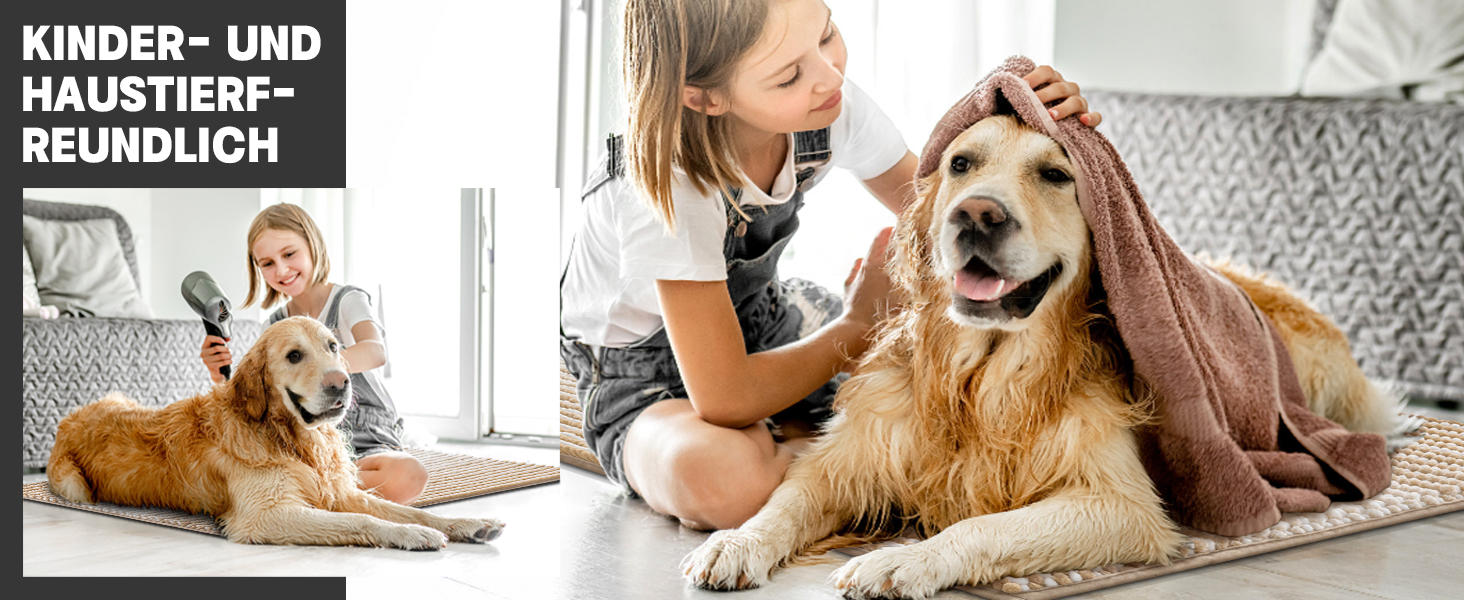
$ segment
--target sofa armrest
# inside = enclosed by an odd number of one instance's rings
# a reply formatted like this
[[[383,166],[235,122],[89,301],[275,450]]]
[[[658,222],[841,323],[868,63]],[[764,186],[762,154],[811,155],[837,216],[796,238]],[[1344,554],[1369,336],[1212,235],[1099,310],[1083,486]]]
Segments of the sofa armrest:
[[[1412,397],[1464,400],[1464,212],[1464,106],[1388,100],[1282,97],[1209,97],[1085,91],[1091,107],[1105,115],[1101,128],[1123,157],[1153,213],[1184,250],[1226,258],[1267,272],[1313,302],[1346,333],[1367,376],[1391,382]]]
[[[146,406],[159,406],[206,391],[212,385],[198,354],[205,332],[199,320],[81,319],[66,318],[54,320],[23,319],[23,460],[25,468],[44,468],[54,441],[55,427],[69,412],[114,391],[121,392]],[[236,320],[230,345],[236,357],[242,356],[260,335],[260,323]]]

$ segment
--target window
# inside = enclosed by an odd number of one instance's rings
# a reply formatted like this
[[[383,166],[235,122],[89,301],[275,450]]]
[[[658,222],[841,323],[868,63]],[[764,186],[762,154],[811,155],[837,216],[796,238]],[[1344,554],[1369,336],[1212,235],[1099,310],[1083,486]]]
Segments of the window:
[[[556,433],[557,338],[554,334],[557,319],[554,223],[558,220],[552,189],[536,194],[529,192],[425,187],[335,190],[263,190],[263,204],[286,200],[303,206],[315,219],[330,247],[333,281],[362,288],[370,294],[386,336],[389,357],[382,376],[402,416],[442,439],[475,440],[497,432],[545,436]]]

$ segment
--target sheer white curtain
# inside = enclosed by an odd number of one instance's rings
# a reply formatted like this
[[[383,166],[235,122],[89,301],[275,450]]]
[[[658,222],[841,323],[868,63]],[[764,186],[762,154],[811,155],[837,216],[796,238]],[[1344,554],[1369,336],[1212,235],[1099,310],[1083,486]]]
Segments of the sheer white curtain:
[[[845,74],[867,92],[900,129],[910,150],[918,155],[935,122],[986,73],[1012,54],[1023,54],[1044,65],[1051,62],[1054,44],[1055,0],[827,0],[850,53]],[[864,255],[878,229],[894,224],[894,217],[868,194],[859,182],[845,172],[835,171],[810,194],[802,219],[804,224],[782,261],[781,275],[808,278],[839,292],[855,257]]]

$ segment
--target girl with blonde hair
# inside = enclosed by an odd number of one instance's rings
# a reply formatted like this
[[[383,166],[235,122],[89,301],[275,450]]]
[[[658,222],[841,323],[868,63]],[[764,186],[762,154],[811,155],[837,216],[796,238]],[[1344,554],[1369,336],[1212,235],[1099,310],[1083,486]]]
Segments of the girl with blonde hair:
[[[258,213],[248,231],[247,262],[249,289],[243,308],[260,301],[267,310],[283,301],[287,302],[267,319],[268,325],[293,316],[309,316],[324,323],[338,339],[349,369],[354,401],[340,425],[343,437],[351,443],[362,488],[374,491],[385,499],[408,506],[425,488],[428,472],[418,460],[401,450],[401,421],[379,373],[387,358],[383,331],[373,316],[369,294],[356,287],[329,283],[330,262],[325,243],[315,222],[302,208],[289,204],[275,204]],[[232,357],[224,339],[210,335],[204,340],[201,357],[215,383],[225,380],[219,368],[232,364]]]
[[[848,52],[823,0],[626,0],[623,75],[629,113],[627,134],[610,140],[603,164],[583,189],[583,228],[577,233],[561,286],[561,355],[577,378],[586,438],[609,476],[658,510],[694,528],[719,529],[739,526],[765,503],[808,438],[797,438],[829,415],[829,403],[845,370],[868,348],[867,336],[894,300],[884,268],[889,229],[880,233],[848,279],[843,301],[810,283],[777,278],[778,257],[797,228],[805,194],[836,166],[850,171],[894,214],[910,201],[916,161],[892,123],[863,91],[843,76]],[[1043,101],[1064,100],[1053,109],[1055,119],[1078,113],[1082,122],[1096,126],[1100,118],[1054,70],[1043,66],[1027,78]]]

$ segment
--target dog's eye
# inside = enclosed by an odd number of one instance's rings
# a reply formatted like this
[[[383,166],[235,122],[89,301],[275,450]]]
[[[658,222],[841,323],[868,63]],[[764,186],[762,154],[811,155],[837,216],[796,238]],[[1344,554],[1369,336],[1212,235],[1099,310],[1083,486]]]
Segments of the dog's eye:
[[[969,170],[970,166],[970,161],[966,158],[962,156],[957,156],[952,158],[950,166],[953,172],[963,173]]]
[[[338,344],[335,342],[331,342],[329,345],[329,349],[331,353],[336,353],[338,349]]]
[[[1064,171],[1054,168],[1042,170],[1041,175],[1047,181],[1055,183],[1065,183],[1073,180]]]
[[[288,353],[286,358],[290,363],[295,364],[299,363],[303,359],[303,355],[299,350],[295,350]]]

